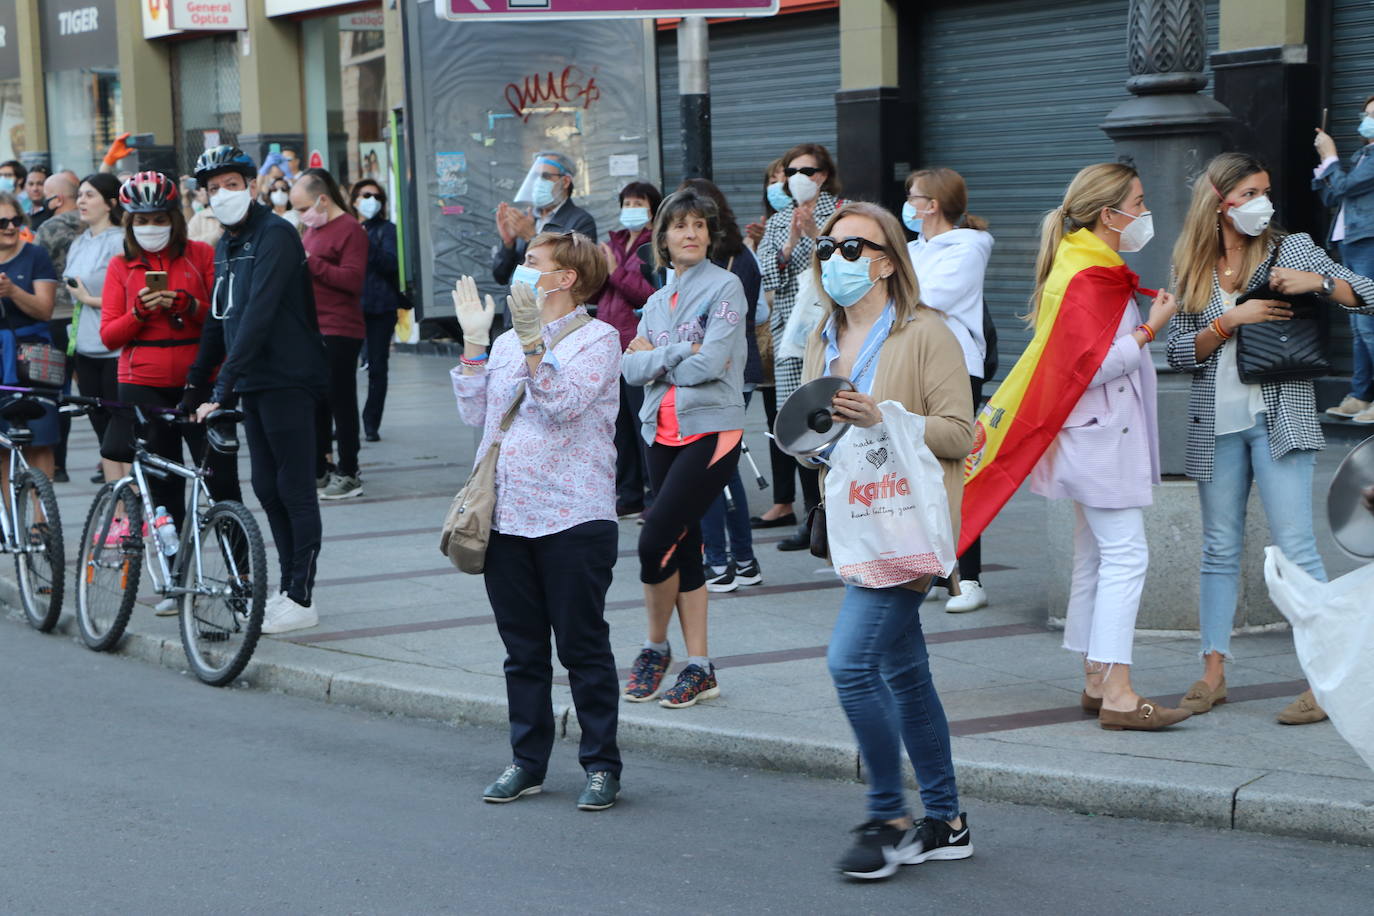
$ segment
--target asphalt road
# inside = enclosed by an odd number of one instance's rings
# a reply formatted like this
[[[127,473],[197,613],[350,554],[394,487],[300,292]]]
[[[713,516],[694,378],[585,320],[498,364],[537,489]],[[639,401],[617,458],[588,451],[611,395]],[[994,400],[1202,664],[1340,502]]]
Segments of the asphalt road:
[[[572,805],[582,782],[573,745],[558,745],[545,794],[502,807],[483,804],[477,795],[509,758],[500,731],[382,717],[248,689],[212,690],[186,675],[125,658],[92,654],[69,637],[38,635],[11,617],[0,621],[0,840],[0,913],[608,913],[790,913],[930,912],[945,914],[1369,914],[1374,896],[1374,850],[966,800],[977,853],[969,861],[911,866],[886,883],[856,885],[837,878],[832,864],[847,843],[846,829],[863,819],[861,786],[733,768],[709,768],[635,754],[628,761],[621,804],[606,813],[580,813]]]

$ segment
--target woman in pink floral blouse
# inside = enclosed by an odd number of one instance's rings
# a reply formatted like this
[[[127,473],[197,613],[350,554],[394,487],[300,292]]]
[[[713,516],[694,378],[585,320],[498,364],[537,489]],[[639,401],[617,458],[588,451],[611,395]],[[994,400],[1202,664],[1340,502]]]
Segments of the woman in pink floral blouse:
[[[472,277],[461,278],[452,297],[465,336],[462,363],[451,372],[461,420],[484,430],[475,461],[500,440],[492,534],[485,559],[484,582],[507,654],[505,665],[513,761],[484,792],[484,800],[497,804],[540,792],[555,736],[550,635],[568,672],[582,735],[579,759],[588,777],[577,807],[597,811],[612,806],[618,793],[621,762],[616,741],[619,686],[603,608],[618,550],[614,484],[614,430],[618,407],[620,340],[614,326],[589,318],[582,303],[606,282],[606,260],[592,239],[572,232],[536,236],[514,275],[508,304],[512,327],[487,350],[494,305],[490,295],[482,303]],[[501,419],[518,396],[521,400],[508,431],[501,433]]]

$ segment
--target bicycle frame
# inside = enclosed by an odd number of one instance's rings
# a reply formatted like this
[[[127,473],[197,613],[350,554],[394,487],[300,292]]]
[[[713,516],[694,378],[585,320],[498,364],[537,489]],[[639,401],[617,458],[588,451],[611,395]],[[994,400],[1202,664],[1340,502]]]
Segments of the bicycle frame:
[[[15,507],[16,487],[15,483],[20,472],[28,469],[29,465],[22,455],[22,445],[18,445],[5,434],[0,432],[0,446],[9,450],[8,469],[9,473],[3,509],[0,513],[0,536],[4,536],[0,551],[6,553],[24,553],[41,552],[47,548],[40,545],[28,544],[28,538],[20,539],[18,535],[18,526],[17,511]]]

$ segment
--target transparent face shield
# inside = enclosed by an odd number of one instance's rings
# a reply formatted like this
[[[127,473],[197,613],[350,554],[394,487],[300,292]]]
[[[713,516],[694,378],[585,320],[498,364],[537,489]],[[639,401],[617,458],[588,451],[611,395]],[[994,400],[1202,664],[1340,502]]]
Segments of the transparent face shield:
[[[536,154],[533,159],[532,164],[513,201],[516,205],[544,209],[563,199],[564,192],[560,179],[567,174],[561,165],[554,159]]]

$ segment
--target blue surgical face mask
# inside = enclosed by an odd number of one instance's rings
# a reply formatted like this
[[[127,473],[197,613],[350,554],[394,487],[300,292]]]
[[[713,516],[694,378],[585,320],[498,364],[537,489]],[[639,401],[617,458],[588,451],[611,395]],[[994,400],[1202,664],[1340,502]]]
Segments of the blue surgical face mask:
[[[621,224],[627,229],[634,231],[646,226],[650,219],[649,209],[645,207],[622,207],[620,217]]]
[[[535,207],[542,210],[551,206],[556,201],[555,182],[545,178],[541,178],[536,181],[532,195],[532,202]]]
[[[541,272],[525,264],[516,266],[512,274],[511,281],[512,285],[519,283],[525,283],[537,292],[540,292],[538,285],[542,276],[553,273],[560,273],[560,270]]]
[[[1366,114],[1362,119],[1358,128],[1359,134],[1366,139],[1374,140],[1374,118]]]
[[[774,210],[780,211],[785,209],[792,203],[792,199],[787,193],[785,189],[785,184],[782,180],[769,184],[766,191],[768,201]]]
[[[909,201],[903,205],[901,216],[904,224],[911,232],[918,234],[922,231],[923,218],[917,214],[915,207]]]
[[[0,176],[0,193],[12,193],[15,189],[16,184],[15,179],[11,176]]]
[[[856,304],[874,286],[875,281],[870,279],[870,266],[874,258],[862,257],[854,261],[847,261],[836,252],[827,260],[821,262],[821,282],[825,291],[836,304],[846,308]]]

